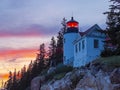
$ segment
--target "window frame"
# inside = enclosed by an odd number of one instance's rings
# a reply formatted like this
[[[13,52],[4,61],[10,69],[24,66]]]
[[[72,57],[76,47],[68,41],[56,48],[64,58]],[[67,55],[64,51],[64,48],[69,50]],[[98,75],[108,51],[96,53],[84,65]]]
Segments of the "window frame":
[[[85,40],[82,40],[82,49],[86,48],[85,47]]]
[[[78,47],[77,49],[78,45],[76,43],[75,47],[75,51],[77,54],[78,51]]]
[[[94,39],[93,46],[95,48],[99,48],[99,40],[98,39]]]

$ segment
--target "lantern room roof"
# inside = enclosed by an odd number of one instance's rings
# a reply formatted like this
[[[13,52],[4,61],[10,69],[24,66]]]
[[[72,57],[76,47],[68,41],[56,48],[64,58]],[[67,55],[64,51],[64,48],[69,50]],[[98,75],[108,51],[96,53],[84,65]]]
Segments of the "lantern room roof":
[[[67,24],[70,23],[77,23],[79,22],[75,21],[73,17],[71,17],[71,20],[67,22]]]
[[[72,18],[74,17],[71,17],[71,20],[66,23],[68,28],[78,28],[78,24],[80,24]]]

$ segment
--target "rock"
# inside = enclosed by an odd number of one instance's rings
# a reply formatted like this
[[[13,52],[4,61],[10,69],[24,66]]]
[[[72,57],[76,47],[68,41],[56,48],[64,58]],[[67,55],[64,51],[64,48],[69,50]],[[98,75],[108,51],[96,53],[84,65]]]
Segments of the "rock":
[[[98,90],[112,90],[112,86],[109,75],[106,75],[108,74],[103,71],[101,69],[96,75],[96,79]]]
[[[116,84],[118,85],[114,85],[113,90],[120,90],[120,84]]]
[[[84,77],[82,78],[84,79],[81,79],[74,90],[112,90],[112,85],[110,81],[109,76],[105,75],[107,74],[102,71],[100,71],[95,75],[97,76],[95,76],[90,73],[92,72],[88,70],[88,71]]]
[[[99,63],[93,63],[95,62],[92,63],[91,61],[89,68],[92,74],[94,75],[100,70],[101,66]]]
[[[35,77],[31,82],[31,90],[41,90],[38,88],[40,88],[45,79],[45,77],[43,76],[37,76],[39,77]]]
[[[114,69],[110,76],[111,82],[114,84],[120,84],[120,68],[116,69]]]
[[[87,73],[83,78],[84,79],[81,79],[74,90],[97,90],[95,78],[90,72],[89,70]]]
[[[72,90],[70,86],[73,84],[68,80],[69,81],[61,80],[56,80],[58,81],[54,81],[56,82],[52,84],[48,84],[41,87],[41,90]]]
[[[67,73],[62,79],[58,80],[54,79],[54,78],[50,81],[48,81],[46,80],[48,82],[44,83],[45,81],[45,77],[44,76],[40,76],[33,79],[31,83],[31,90],[120,90],[120,68],[115,69],[111,72],[106,72],[101,68],[97,67],[97,68],[94,72],[94,68],[96,68],[96,66],[92,66],[92,64],[89,68],[83,67],[85,68],[75,69],[72,71]],[[53,67],[51,68],[50,68],[48,72],[49,74],[55,71],[55,68]],[[98,64],[97,66],[99,66]],[[98,70],[100,71],[97,71]]]
[[[72,73],[70,72],[68,73],[64,76],[65,77],[60,80],[57,80],[51,83],[50,81],[48,84],[41,87],[41,90],[72,90],[71,85],[72,87],[72,81],[71,83],[70,77]]]
[[[50,67],[48,71],[47,72],[48,74],[53,73],[55,72],[56,68],[57,67]]]

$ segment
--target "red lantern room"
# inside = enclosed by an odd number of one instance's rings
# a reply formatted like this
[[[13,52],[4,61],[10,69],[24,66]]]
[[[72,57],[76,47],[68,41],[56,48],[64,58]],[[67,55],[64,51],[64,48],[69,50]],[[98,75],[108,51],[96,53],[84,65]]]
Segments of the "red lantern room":
[[[72,18],[74,17],[71,17],[71,20],[67,22],[67,28],[78,28],[78,24],[80,24]]]
[[[71,20],[66,23],[67,28],[65,32],[64,33],[64,34],[71,33],[78,33],[79,32],[78,27],[79,23],[72,18],[74,17],[71,17]]]

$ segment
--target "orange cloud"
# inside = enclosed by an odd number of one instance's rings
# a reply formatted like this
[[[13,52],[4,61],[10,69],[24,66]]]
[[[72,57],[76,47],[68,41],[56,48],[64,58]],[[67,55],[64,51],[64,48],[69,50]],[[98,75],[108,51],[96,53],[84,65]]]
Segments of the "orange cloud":
[[[4,81],[4,82],[8,80],[9,74],[5,73],[4,74],[0,74],[0,79]],[[1,83],[0,85],[1,87]]]
[[[27,57],[32,58],[36,56],[37,50],[35,49],[21,49],[17,50],[4,50],[0,51],[0,58],[7,57],[7,58],[16,57]]]
[[[0,72],[1,70],[0,75],[0,79],[4,81],[8,80],[9,72],[8,73],[9,70],[13,72],[15,67],[18,71],[19,70],[24,66],[22,65],[28,65],[29,64],[31,59],[35,59],[36,55],[37,52],[39,52],[35,49],[22,49],[16,50],[12,49],[14,50],[1,50],[0,53],[0,61],[1,59],[0,63],[1,61]],[[8,61],[4,60],[6,56],[7,60]],[[16,64],[16,61],[20,63]]]

